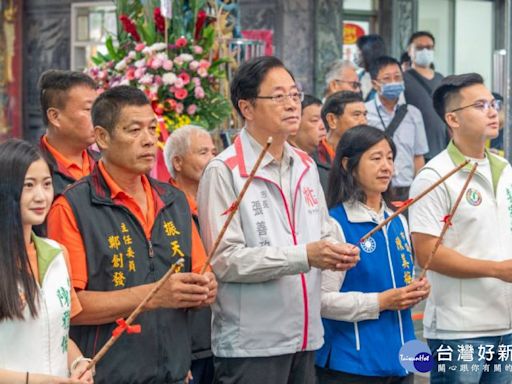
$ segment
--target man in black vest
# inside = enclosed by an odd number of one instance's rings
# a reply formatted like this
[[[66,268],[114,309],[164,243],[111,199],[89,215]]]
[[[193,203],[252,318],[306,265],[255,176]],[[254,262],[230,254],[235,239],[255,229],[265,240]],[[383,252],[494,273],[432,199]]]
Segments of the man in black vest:
[[[97,143],[102,153],[102,158],[91,174],[69,188],[55,202],[48,219],[49,235],[66,246],[70,253],[73,285],[77,290],[83,311],[73,319],[72,337],[86,355],[95,355],[116,329],[116,319],[127,317],[172,265],[181,258],[185,259],[184,273],[174,273],[136,321],[142,326],[142,334],[124,335],[97,365],[95,383],[183,383],[189,370],[191,357],[189,327],[185,308],[194,308],[212,304],[218,286],[211,271],[202,276],[191,271],[199,271],[205,260],[205,252],[194,223],[184,194],[166,183],[160,183],[145,176],[153,168],[156,152],[156,119],[150,104],[143,92],[133,87],[121,86],[110,89],[98,97],[91,109]]]

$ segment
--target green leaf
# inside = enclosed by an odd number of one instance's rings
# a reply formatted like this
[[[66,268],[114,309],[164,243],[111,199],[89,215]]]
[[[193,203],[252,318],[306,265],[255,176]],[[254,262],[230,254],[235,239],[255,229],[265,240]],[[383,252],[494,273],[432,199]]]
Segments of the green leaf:
[[[95,56],[93,56],[90,58],[93,63],[98,66],[99,66],[104,63],[104,61],[101,57]]]
[[[108,36],[105,43],[107,50],[109,54],[112,58],[117,58],[117,53],[114,47],[113,43],[112,36]]]

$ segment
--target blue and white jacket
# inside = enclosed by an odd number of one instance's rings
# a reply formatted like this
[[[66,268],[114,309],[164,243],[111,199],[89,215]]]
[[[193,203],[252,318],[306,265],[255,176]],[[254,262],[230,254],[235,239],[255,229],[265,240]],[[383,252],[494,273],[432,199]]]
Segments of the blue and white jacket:
[[[377,218],[359,202],[341,204],[330,210],[330,214],[340,224],[347,243],[359,244],[361,260],[355,267],[347,271],[339,291],[338,300],[344,300],[348,296],[353,296],[352,304],[356,307],[365,301],[360,297],[369,296],[376,302],[376,316],[360,315],[365,310],[356,308],[349,314],[337,316],[337,320],[326,317],[324,309],[325,302],[322,298],[322,309],[325,345],[317,352],[316,362],[318,366],[349,373],[368,376],[404,376],[409,373],[399,364],[399,351],[404,343],[415,338],[410,310],[378,312],[377,294],[389,289],[402,287],[412,281],[414,267],[405,219],[398,217],[363,243],[358,242],[362,237],[377,225]],[[384,209],[384,218],[389,216],[390,210]]]

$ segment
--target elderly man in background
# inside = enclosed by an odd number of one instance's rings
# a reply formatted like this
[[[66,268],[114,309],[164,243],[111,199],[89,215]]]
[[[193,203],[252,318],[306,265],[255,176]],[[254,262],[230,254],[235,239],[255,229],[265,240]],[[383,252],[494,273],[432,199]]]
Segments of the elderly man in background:
[[[188,125],[178,129],[170,135],[166,142],[164,150],[164,159],[168,170],[171,176],[170,183],[185,192],[193,215],[197,217],[197,213],[196,196],[199,183],[203,170],[211,159],[216,155],[217,151],[210,134],[204,129],[198,126],[192,125]]]
[[[324,94],[325,98],[326,98],[336,92],[343,91],[361,92],[361,83],[359,82],[359,78],[354,65],[350,60],[337,60],[330,66],[326,74],[325,82],[326,86]]]
[[[196,199],[199,181],[203,171],[208,163],[216,154],[216,148],[210,135],[205,129],[194,125],[187,125],[173,132],[166,141],[164,149],[164,159],[171,178],[170,183],[185,192],[193,218],[198,226],[198,217]],[[213,382],[213,361],[211,349],[211,311],[208,307],[188,312],[191,327],[192,349],[192,356],[191,371],[194,384],[208,384]]]

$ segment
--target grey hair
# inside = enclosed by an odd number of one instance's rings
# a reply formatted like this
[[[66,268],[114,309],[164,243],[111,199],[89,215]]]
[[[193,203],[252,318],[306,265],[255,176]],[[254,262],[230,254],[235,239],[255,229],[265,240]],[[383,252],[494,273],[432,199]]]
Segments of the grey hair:
[[[336,60],[336,61],[332,63],[327,71],[325,78],[325,83],[326,87],[328,87],[331,81],[338,79],[340,71],[345,68],[354,68],[355,70],[355,66],[351,61],[347,60]]]
[[[167,139],[164,148],[164,160],[167,168],[170,174],[173,178],[176,178],[176,173],[171,160],[176,156],[182,156],[186,154],[190,146],[190,137],[194,134],[198,135],[205,134],[210,134],[203,128],[196,125],[186,125],[175,130]]]

